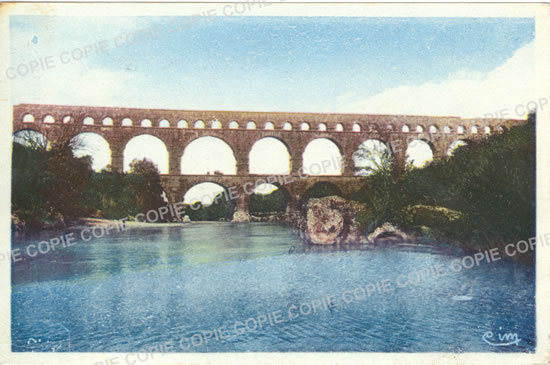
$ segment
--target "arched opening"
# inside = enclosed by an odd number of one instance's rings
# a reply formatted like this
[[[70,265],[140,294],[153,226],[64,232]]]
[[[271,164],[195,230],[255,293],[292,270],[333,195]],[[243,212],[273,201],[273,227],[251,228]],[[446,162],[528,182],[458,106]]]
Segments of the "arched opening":
[[[408,145],[406,153],[406,161],[408,166],[416,168],[423,167],[433,160],[433,153],[432,149],[429,144],[425,141],[417,139],[413,141]]]
[[[449,147],[447,151],[447,154],[448,156],[452,156],[458,148],[468,145],[466,144],[468,143],[462,140],[455,140]]]
[[[69,115],[65,115],[67,116],[64,116],[62,121],[63,121],[64,124],[67,124],[72,122],[75,120]]]
[[[448,126],[444,126],[444,133],[447,134],[451,133],[451,128]]]
[[[354,123],[352,127],[352,131],[355,132],[359,132],[361,131],[361,127],[358,123]]]
[[[458,126],[457,129],[457,134],[464,134],[464,127],[462,126]]]
[[[326,131],[327,129],[327,125],[324,123],[320,123],[318,126],[318,130],[321,131]]]
[[[107,117],[102,120],[102,124],[106,126],[112,126],[114,123],[112,118],[108,117]]]
[[[379,140],[373,139],[368,139],[361,143],[353,155],[353,159],[355,167],[355,175],[360,176],[367,176],[377,171],[382,168],[387,168],[391,165],[392,159],[391,151],[386,144]]]
[[[285,130],[292,130],[293,128],[292,124],[289,122],[285,122],[283,128]]]
[[[23,122],[26,123],[33,123],[35,120],[33,115],[28,113],[23,116]]]
[[[473,134],[477,134],[478,132],[478,127],[476,125],[472,125],[474,126],[471,126],[471,133]]]
[[[388,124],[386,128],[387,130],[388,131],[393,132],[395,129],[393,125],[392,124]]]
[[[310,129],[310,125],[306,122],[302,122],[300,125],[300,129],[303,131],[311,130]]]
[[[274,128],[274,124],[271,122],[266,122],[264,129],[269,130],[273,130]]]
[[[194,124],[194,128],[201,129],[205,128],[205,124],[204,121],[200,120],[196,120]]]
[[[402,128],[402,132],[407,133],[411,130],[410,129],[408,125],[403,125]]]
[[[145,134],[142,134],[131,139],[126,145],[123,153],[124,159],[124,171],[126,172],[130,170],[130,165],[133,160],[141,160],[145,158],[153,162],[158,169],[160,174],[168,174],[169,170],[168,163],[168,152],[164,142],[157,137]]]
[[[337,132],[341,132],[344,131],[344,128],[342,123],[338,123],[335,128],[335,129]]]
[[[306,191],[300,202],[300,206],[304,207],[310,199],[326,197],[327,196],[337,196],[344,197],[344,196],[338,187],[334,184],[327,182],[317,182],[312,186],[308,189]]]
[[[484,129],[484,133],[487,134],[491,134],[491,127],[489,126],[485,126]]]
[[[288,148],[283,142],[276,138],[270,137],[264,137],[255,142],[249,154],[249,172],[252,174],[290,174],[290,154]]]
[[[236,159],[232,149],[225,141],[216,137],[206,136],[195,139],[187,145],[182,156],[180,170],[182,174],[189,175],[236,175]]]
[[[188,124],[186,120],[179,120],[177,124],[177,128],[188,128]]]
[[[239,126],[238,122],[233,120],[233,122],[232,120],[229,124],[229,128],[232,129],[238,129],[239,127]]]
[[[434,125],[431,125],[429,128],[429,133],[436,133],[438,132],[438,128]]]
[[[185,214],[193,221],[228,221],[232,218],[235,207],[235,202],[231,200],[226,188],[224,186],[210,182],[205,182],[194,185],[184,194],[184,204],[188,205],[185,210]]]
[[[327,138],[318,138],[311,141],[306,147],[303,154],[303,164],[302,168],[304,174],[315,175],[342,175],[342,155],[339,146],[331,140]]]
[[[56,123],[55,122],[55,118],[51,115],[46,115],[43,119],[43,123],[50,124]]]
[[[123,120],[122,118],[122,126],[132,126],[133,124],[133,123],[132,119],[128,118],[124,118]]]
[[[170,122],[168,120],[164,119],[159,122],[159,127],[164,128],[169,128],[170,126]]]
[[[13,142],[29,148],[36,149],[45,150],[49,148],[50,144],[46,137],[41,133],[37,131],[30,129],[25,129],[17,131],[13,135]]]
[[[263,217],[271,215],[281,214],[285,214],[288,204],[288,198],[285,191],[272,184],[265,183],[257,186],[250,198],[249,209],[250,214],[259,217]]]
[[[141,127],[152,127],[152,123],[151,120],[147,119],[145,119],[141,121]]]
[[[111,152],[109,144],[105,139],[105,138],[98,134],[89,132],[85,132],[79,134],[72,138],[73,154],[76,157],[90,156],[92,159],[92,168],[96,171],[101,171],[111,164]]]
[[[91,117],[85,117],[83,121],[83,124],[86,125],[93,125],[94,123],[94,119]]]
[[[211,128],[214,129],[221,129],[222,127],[222,123],[218,120],[213,120],[211,123]]]
[[[424,132],[424,127],[420,125],[417,125],[416,127],[416,131],[417,133],[421,133]]]
[[[246,126],[247,129],[256,129],[256,123],[252,121],[249,121]]]

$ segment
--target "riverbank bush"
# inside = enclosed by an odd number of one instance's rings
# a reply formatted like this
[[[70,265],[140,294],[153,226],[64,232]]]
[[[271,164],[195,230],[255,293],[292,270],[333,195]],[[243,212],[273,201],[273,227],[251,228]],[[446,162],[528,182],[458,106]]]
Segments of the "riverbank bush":
[[[395,224],[404,229],[420,232],[428,228],[438,239],[479,250],[495,247],[534,236],[536,199],[535,192],[536,151],[535,138],[535,116],[531,115],[527,124],[515,127],[480,141],[468,141],[467,145],[456,150],[453,156],[436,161],[423,168],[399,170],[391,166],[385,166],[366,178],[364,186],[352,198],[367,204],[368,212],[358,217],[368,232],[384,222]],[[455,215],[456,219],[448,219],[449,212]],[[420,206],[424,208],[412,209]]]
[[[231,220],[234,208],[232,203],[227,200],[224,192],[219,192],[213,199],[212,204],[206,205],[201,204],[200,201],[195,201],[185,210],[191,221],[227,221]]]
[[[48,148],[44,145],[14,143],[12,161],[12,211],[13,223],[26,230],[36,230],[54,225],[62,225],[64,219],[88,216],[111,219],[118,219],[146,212],[166,204],[161,196],[163,192],[157,167],[149,160],[133,161],[129,173],[121,173],[109,170],[94,172],[91,167],[91,158],[87,156],[78,158],[73,155],[71,144],[67,143]]]
[[[287,203],[287,199],[284,194],[279,188],[267,194],[263,194],[255,193],[250,197],[250,203],[249,208],[250,214],[257,215],[265,215],[283,213],[286,211]]]

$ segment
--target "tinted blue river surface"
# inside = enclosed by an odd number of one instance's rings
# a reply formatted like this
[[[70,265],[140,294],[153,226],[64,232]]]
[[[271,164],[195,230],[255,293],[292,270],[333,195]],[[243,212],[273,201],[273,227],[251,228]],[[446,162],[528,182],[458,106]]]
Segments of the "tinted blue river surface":
[[[528,352],[535,350],[535,307],[534,268],[504,259],[457,271],[449,269],[453,260],[463,256],[427,247],[415,248],[400,244],[382,248],[356,247],[312,247],[302,243],[296,231],[280,224],[191,224],[183,227],[135,228],[61,249],[18,262],[12,268],[12,351],[137,352],[158,349],[176,352],[258,352],[273,351],[294,352],[317,351],[386,352]]]

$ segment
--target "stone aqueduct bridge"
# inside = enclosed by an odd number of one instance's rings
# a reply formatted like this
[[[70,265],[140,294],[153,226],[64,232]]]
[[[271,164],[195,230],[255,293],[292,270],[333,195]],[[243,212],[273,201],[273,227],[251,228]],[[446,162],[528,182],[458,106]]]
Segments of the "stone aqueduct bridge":
[[[259,112],[188,110],[136,109],[130,108],[19,104],[13,108],[13,132],[31,128],[44,134],[50,139],[58,138],[71,125],[75,133],[92,132],[103,136],[110,146],[112,168],[123,170],[123,154],[126,144],[134,137],[144,134],[155,136],[165,143],[169,158],[169,174],[160,177],[170,202],[181,201],[186,191],[197,183],[212,182],[237,189],[237,210],[248,212],[248,195],[243,193],[243,186],[253,184],[269,177],[249,173],[249,154],[255,142],[264,137],[273,137],[283,142],[289,150],[291,171],[285,182],[280,176],[274,185],[281,185],[289,201],[289,206],[296,206],[308,189],[318,182],[327,182],[336,185],[342,193],[349,193],[358,189],[358,177],[354,176],[353,154],[361,143],[368,139],[378,139],[390,147],[396,163],[404,163],[407,146],[414,140],[424,140],[430,145],[435,159],[445,156],[451,144],[457,140],[468,140],[484,138],[514,125],[527,123],[523,120],[485,119],[464,119],[456,117],[438,117],[393,115],[341,114]],[[219,137],[232,148],[237,164],[237,175],[180,175],[180,162],[186,146],[194,140],[206,136]],[[344,165],[341,176],[304,176],[301,172],[303,154],[308,143],[318,138],[328,138],[339,147]],[[204,123],[204,128],[196,128],[196,121]],[[255,129],[248,128],[249,122],[254,122]]]

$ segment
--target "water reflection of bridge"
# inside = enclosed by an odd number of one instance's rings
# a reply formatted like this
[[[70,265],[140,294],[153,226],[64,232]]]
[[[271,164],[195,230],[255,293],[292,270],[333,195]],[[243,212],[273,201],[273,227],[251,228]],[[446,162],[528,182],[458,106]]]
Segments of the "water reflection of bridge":
[[[451,145],[458,140],[471,140],[484,138],[526,121],[522,120],[487,119],[464,119],[456,117],[439,117],[392,115],[293,113],[146,109],[24,104],[19,104],[13,108],[13,131],[34,130],[54,140],[86,132],[98,134],[107,142],[111,152],[111,167],[118,170],[123,170],[125,148],[133,138],[144,135],[152,136],[159,140],[165,148],[168,158],[168,174],[162,176],[162,182],[170,201],[181,201],[186,191],[196,184],[204,182],[212,182],[223,186],[228,190],[233,187],[242,193],[237,201],[237,209],[247,212],[249,194],[243,191],[262,178],[268,183],[268,175],[252,175],[249,170],[249,155],[254,144],[263,138],[272,137],[283,143],[288,152],[290,171],[287,179],[294,178],[292,183],[275,181],[275,185],[281,186],[291,205],[297,204],[308,189],[320,182],[332,183],[345,194],[358,189],[358,179],[355,175],[353,155],[361,143],[369,139],[377,140],[387,145],[393,156],[394,163],[404,164],[407,148],[413,141],[420,140],[429,146],[435,159],[445,156]],[[181,175],[181,163],[186,145],[205,136],[218,138],[230,147],[236,162],[236,175]],[[343,166],[340,176],[312,176],[303,178],[303,155],[306,148],[311,142],[321,138],[329,141],[337,147]]]

